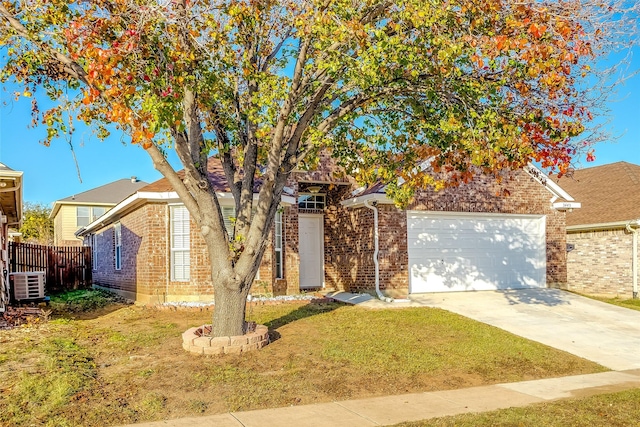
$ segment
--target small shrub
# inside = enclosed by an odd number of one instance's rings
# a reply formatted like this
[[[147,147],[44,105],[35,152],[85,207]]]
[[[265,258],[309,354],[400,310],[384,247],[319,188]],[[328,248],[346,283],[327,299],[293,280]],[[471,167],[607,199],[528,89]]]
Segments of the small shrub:
[[[112,304],[123,303],[124,299],[117,295],[106,291],[91,289],[86,290],[74,290],[65,292],[51,296],[51,300],[50,304],[54,311],[59,312],[84,312],[99,309]]]

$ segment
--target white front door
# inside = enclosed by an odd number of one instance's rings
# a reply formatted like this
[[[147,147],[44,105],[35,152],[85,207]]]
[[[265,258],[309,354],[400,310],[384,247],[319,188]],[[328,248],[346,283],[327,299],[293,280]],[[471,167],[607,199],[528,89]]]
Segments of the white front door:
[[[324,274],[323,267],[324,261],[323,234],[323,215],[311,214],[299,214],[299,247],[300,265],[299,269],[300,285],[301,289],[319,288],[323,287],[324,281]]]

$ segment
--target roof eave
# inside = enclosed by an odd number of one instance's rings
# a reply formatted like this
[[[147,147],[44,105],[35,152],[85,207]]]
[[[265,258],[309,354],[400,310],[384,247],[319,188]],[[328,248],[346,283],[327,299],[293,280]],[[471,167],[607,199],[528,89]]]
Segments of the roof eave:
[[[569,202],[575,201],[575,199],[564,190],[556,183],[545,175],[541,170],[531,163],[529,163],[524,169],[530,176],[542,185],[555,196],[563,199]],[[544,176],[544,180],[540,178]]]
[[[631,220],[620,221],[616,221],[603,223],[585,224],[566,226],[566,231],[569,232],[592,231],[604,230],[613,229],[624,229],[629,222],[636,219],[629,219]]]
[[[9,226],[20,228],[22,224],[23,208],[23,187],[22,189],[23,182],[22,178],[23,176],[23,172],[17,171],[3,171],[0,176],[5,178],[7,177],[14,180],[14,185],[11,187],[6,187],[0,188],[0,193],[14,193],[15,208],[16,216],[15,218],[11,217],[7,219]]]
[[[124,200],[100,217],[86,226],[75,232],[76,237],[83,237],[99,228],[101,228],[114,222],[122,216],[137,207],[145,203],[154,202],[181,203],[180,199],[175,191],[167,192],[137,192]],[[233,200],[233,194],[225,192],[217,192],[216,195],[219,200]],[[292,205],[296,203],[295,197],[282,195],[281,200],[284,204]],[[254,198],[257,198],[258,194],[254,192]]]
[[[377,193],[368,194],[344,200],[340,202],[342,206],[349,208],[356,208],[364,206],[366,201],[372,202],[376,202],[382,204],[393,204],[394,202],[385,195],[387,194]]]
[[[93,202],[70,201],[59,200],[55,201],[49,216],[50,219],[54,219],[57,214],[63,205],[80,206],[90,206],[109,207],[113,207],[117,205],[117,203]]]

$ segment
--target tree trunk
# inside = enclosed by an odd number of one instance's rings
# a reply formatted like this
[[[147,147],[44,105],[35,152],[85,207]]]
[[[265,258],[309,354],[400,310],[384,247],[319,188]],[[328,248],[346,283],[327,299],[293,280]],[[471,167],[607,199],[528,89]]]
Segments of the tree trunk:
[[[224,286],[218,275],[217,284],[214,277],[215,306],[213,315],[212,336],[216,337],[225,336],[238,336],[244,334],[246,304],[250,286],[246,285],[237,287],[237,289],[230,289]]]

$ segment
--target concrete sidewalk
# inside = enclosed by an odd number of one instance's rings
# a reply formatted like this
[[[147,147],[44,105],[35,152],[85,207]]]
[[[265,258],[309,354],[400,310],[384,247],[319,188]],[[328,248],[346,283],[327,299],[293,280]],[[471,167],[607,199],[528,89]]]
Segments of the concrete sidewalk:
[[[457,414],[488,411],[505,408],[526,406],[531,404],[554,400],[588,396],[640,387],[640,370],[631,370],[564,377],[444,391],[418,393],[298,406],[230,413],[210,416],[177,419],[139,424],[135,427],[273,427],[362,427],[391,425],[408,421],[416,421]]]

